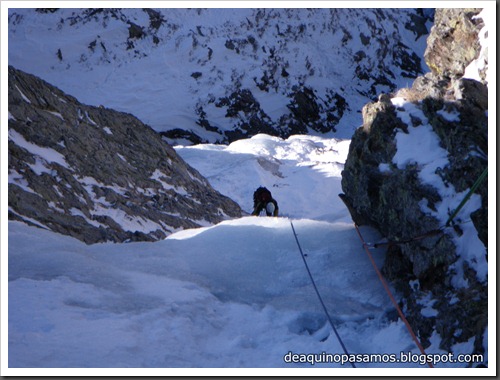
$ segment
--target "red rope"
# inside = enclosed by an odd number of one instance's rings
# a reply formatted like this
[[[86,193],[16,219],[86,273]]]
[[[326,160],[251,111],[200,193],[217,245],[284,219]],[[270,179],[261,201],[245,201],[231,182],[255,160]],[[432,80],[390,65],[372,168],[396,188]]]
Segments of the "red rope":
[[[398,313],[401,319],[406,326],[412,338],[420,350],[422,354],[426,355],[425,351],[423,347],[418,339],[411,326],[405,317],[402,311],[394,297],[387,283],[378,268],[368,248],[367,244],[363,238],[359,229],[357,225],[354,224],[357,232],[365,250],[378,276]],[[427,363],[430,368],[434,368],[432,364],[429,360]]]

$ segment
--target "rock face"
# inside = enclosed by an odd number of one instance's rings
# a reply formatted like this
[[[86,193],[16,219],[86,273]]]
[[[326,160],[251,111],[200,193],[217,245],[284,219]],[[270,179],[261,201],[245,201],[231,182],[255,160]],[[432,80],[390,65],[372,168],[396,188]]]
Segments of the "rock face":
[[[428,46],[424,55],[426,62],[433,72],[442,77],[461,77],[465,70],[466,66],[476,58],[480,49],[478,34],[482,20],[473,16],[478,14],[478,8],[473,8],[461,9],[460,8],[443,10],[436,11],[432,33],[429,37],[427,42]]]
[[[83,105],[74,98],[34,76],[9,67],[9,218],[23,221],[57,232],[73,236],[87,243],[110,241],[160,240],[176,230],[215,223],[227,218],[241,216],[241,209],[235,202],[215,191],[198,172],[186,164],[156,132],[131,115],[104,108]]]
[[[431,31],[425,57],[432,72],[417,78],[411,88],[403,89],[396,94],[380,96],[378,101],[366,105],[363,109],[363,125],[355,132],[342,176],[343,198],[357,224],[374,226],[390,243],[382,271],[399,292],[407,316],[425,347],[430,345],[433,334],[439,334],[441,349],[452,352],[455,345],[468,342],[470,353],[484,353],[484,335],[487,324],[487,210],[488,198],[486,181],[480,185],[474,195],[477,206],[475,210],[461,213],[446,228],[445,223],[458,203],[445,207],[450,197],[461,200],[487,167],[487,111],[488,107],[487,62],[479,36],[484,24],[479,16],[481,9],[438,9],[435,16],[436,24]],[[438,167],[427,173],[421,157],[411,158],[402,166],[397,144],[406,136],[433,136],[439,142],[435,150],[446,150],[446,157]],[[465,241],[479,238],[484,246],[482,252],[470,252],[476,248],[461,249]],[[471,63],[480,59],[475,79],[465,78],[464,74]],[[412,137],[415,147],[422,143],[417,137]],[[473,235],[468,235],[471,221],[475,228]],[[424,180],[430,176],[442,185]],[[409,148],[418,156],[418,148]]]

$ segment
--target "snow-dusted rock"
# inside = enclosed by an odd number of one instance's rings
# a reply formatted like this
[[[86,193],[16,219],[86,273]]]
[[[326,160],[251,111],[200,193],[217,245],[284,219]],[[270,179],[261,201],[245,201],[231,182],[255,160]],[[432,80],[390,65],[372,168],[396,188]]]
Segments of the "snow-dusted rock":
[[[215,191],[204,177],[185,163],[169,145],[156,132],[133,116],[102,107],[87,106],[36,77],[9,67],[9,217],[31,223],[53,231],[73,236],[88,243],[108,241],[158,240],[177,230],[216,223],[227,218],[241,216],[241,209],[235,202]]]
[[[479,38],[484,22],[468,22],[468,38],[474,38],[467,48],[474,51],[458,53],[459,57],[451,58],[446,49],[436,49],[440,45],[453,46],[462,43],[464,36],[457,26],[454,34],[443,34],[441,23],[432,29],[426,57],[433,72],[417,78],[411,88],[406,88],[391,96],[383,95],[378,102],[370,103],[363,108],[364,125],[353,136],[342,179],[343,197],[356,223],[374,226],[390,241],[406,243],[389,245],[383,271],[401,292],[410,322],[417,331],[424,344],[428,345],[434,332],[441,336],[441,349],[450,350],[453,345],[473,340],[475,352],[483,352],[483,337],[487,324],[487,284],[488,188],[485,180],[448,227],[446,222],[488,165],[488,109],[487,83],[480,78],[487,78],[487,58],[480,54],[487,46],[487,40]],[[463,26],[460,20],[469,19],[480,11],[441,9],[436,12],[436,20],[456,19],[456,24]],[[423,311],[421,300],[426,297],[435,300],[435,314],[431,315]],[[479,56],[482,60],[474,74],[467,70]]]
[[[480,42],[478,36],[482,26],[484,25],[482,18],[476,16],[481,12],[481,8],[448,8],[436,10],[434,24],[428,39],[428,46],[425,53],[425,59],[427,64],[432,71],[442,77],[462,77],[466,67],[480,54]]]

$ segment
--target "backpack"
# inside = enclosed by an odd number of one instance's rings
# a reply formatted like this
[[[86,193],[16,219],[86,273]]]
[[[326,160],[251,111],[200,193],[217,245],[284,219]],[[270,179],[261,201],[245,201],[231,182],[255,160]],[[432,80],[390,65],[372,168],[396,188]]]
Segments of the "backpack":
[[[272,198],[271,192],[266,188],[264,187],[260,187],[254,192],[253,197],[254,203],[256,204],[260,202],[266,202],[271,200]]]

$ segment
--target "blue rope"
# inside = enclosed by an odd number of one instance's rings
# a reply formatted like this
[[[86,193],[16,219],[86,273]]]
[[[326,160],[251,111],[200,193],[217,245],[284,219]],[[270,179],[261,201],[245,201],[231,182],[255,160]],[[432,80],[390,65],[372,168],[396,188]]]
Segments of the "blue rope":
[[[301,247],[294,227],[292,221],[290,221],[294,236],[302,258],[309,276],[315,291],[317,295],[325,313],[330,324],[336,336],[346,355],[350,355],[349,354],[344,344],[333,323],[332,319],[329,314],[325,304],[320,294],[313,278]],[[350,362],[353,368],[356,368],[353,362]]]

